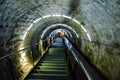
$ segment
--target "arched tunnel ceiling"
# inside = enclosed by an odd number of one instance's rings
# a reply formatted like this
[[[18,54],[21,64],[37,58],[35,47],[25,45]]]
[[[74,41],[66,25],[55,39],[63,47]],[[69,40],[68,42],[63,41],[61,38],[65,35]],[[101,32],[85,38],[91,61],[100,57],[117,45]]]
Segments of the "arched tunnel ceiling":
[[[68,37],[72,37],[72,36],[71,32],[65,29],[61,28],[60,29],[56,29],[51,32],[50,33],[48,37],[52,37],[52,36],[56,35],[57,32],[61,32],[62,31],[64,36]]]
[[[120,12],[119,7],[119,1],[117,0],[105,1],[97,0],[99,1],[93,0],[84,0],[86,1],[78,0],[19,0],[1,0],[0,4],[0,10],[1,24],[3,27],[10,26],[12,27],[15,26],[19,28],[20,26],[22,31],[26,30],[25,26],[26,27],[28,27],[31,23],[32,22],[39,17],[50,14],[62,14],[70,16],[76,19],[80,22],[84,24],[86,29],[88,30],[88,32],[94,41],[96,41],[96,36],[97,38],[98,36],[97,41],[99,41],[102,43],[110,44],[108,43],[112,41],[105,41],[107,40],[105,39],[110,40],[109,38],[111,38],[113,41],[115,38],[116,43],[120,43],[119,36],[120,27],[119,24],[120,18],[118,17]],[[114,7],[116,10],[113,11]],[[65,23],[66,23],[66,21],[62,21]],[[108,14],[110,15],[107,15]],[[106,16],[103,16],[104,15]],[[114,17],[111,17],[112,16]]]
[[[10,0],[5,0],[1,6],[2,13],[4,13],[4,15],[9,15],[3,18],[11,21],[12,19],[12,21],[16,20],[22,22],[28,22],[34,19],[43,15],[54,14],[58,13],[59,14],[67,14],[67,13],[69,10],[69,6],[71,1],[70,0],[66,0],[62,1],[63,0],[56,0],[58,1],[54,0],[45,0],[47,1],[42,0],[38,1],[40,0],[27,0],[17,1],[13,0],[9,1]],[[11,12],[12,11],[14,12]],[[10,19],[7,19],[8,18]]]
[[[51,33],[57,30],[62,29],[63,30],[72,37],[73,36],[79,38],[81,36],[79,35],[78,34],[74,29],[67,25],[63,24],[55,24],[50,26],[49,26],[43,30],[42,34],[40,35],[41,39],[46,39],[46,37],[50,36]]]
[[[119,57],[120,53],[119,48],[120,50],[120,0],[0,0],[0,49],[2,44],[6,51],[13,50],[18,47],[21,43],[22,42],[21,37],[23,37],[26,33],[27,35],[25,40],[29,43],[36,42],[37,43],[39,34],[42,34],[42,31],[46,29],[48,27],[55,24],[64,24],[69,26],[79,34],[82,39],[82,44],[80,50],[84,52],[85,54],[92,62],[94,64],[101,70],[113,79],[118,77],[119,79],[120,72],[119,67],[120,63],[120,59]],[[42,19],[36,23],[34,23],[35,20],[46,16],[49,15],[62,15],[58,17],[51,17]],[[31,24],[33,24],[31,28],[29,30],[29,28]],[[63,15],[67,15],[67,18],[64,16]],[[89,39],[89,35],[91,39],[90,41]]]

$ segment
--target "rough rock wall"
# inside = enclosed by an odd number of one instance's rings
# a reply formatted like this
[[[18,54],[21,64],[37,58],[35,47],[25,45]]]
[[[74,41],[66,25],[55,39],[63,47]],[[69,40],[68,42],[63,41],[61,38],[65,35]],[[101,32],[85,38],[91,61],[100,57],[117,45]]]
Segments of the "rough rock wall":
[[[90,35],[92,40],[91,43],[88,39],[88,41],[82,40],[82,46],[81,48],[82,50],[85,54],[92,62],[95,66],[101,70],[109,79],[114,80],[119,80],[120,78],[120,60],[119,56],[120,57],[120,22],[120,1],[118,0],[84,0],[80,0],[80,9],[81,21],[84,23],[84,27],[88,30],[88,32]]]

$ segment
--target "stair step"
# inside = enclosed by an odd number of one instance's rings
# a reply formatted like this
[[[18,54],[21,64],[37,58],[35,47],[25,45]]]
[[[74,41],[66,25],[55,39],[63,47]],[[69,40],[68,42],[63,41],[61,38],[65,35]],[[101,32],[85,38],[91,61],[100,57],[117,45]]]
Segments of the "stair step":
[[[46,57],[49,56],[63,56],[65,54],[61,52],[59,53],[53,53],[55,54],[48,53]]]
[[[48,54],[58,54],[56,53],[60,54],[63,53],[61,54],[65,54],[65,51],[63,50],[50,50],[49,49]]]
[[[42,68],[66,68],[66,66],[37,66],[35,67]]]
[[[41,71],[35,71],[31,72],[34,73],[45,74],[66,74],[65,70],[64,72],[62,71],[56,72],[58,71],[46,71],[48,70],[44,71],[43,70]]]
[[[35,69],[33,70],[40,71],[54,71],[52,70],[45,70]],[[57,72],[57,71],[60,72],[64,72],[66,70],[53,70]]]
[[[64,61],[64,59],[44,59],[44,61]]]
[[[51,79],[26,79],[29,80],[53,80]]]
[[[66,71],[64,70],[40,70],[36,69],[31,72],[36,73],[40,73],[44,74],[42,73],[47,74],[53,73],[56,74],[66,74]]]
[[[38,63],[27,77],[27,80],[67,80],[66,64],[65,59],[65,52],[63,46],[61,45],[64,45],[59,42],[60,40],[63,41],[60,39],[59,38],[57,43],[57,41],[56,39],[56,43],[52,44],[51,47],[50,47],[48,52],[40,62]]]
[[[48,57],[45,57],[44,60],[64,60],[63,58],[61,59],[62,58],[57,58],[45,59]]]
[[[45,60],[41,62],[44,63],[57,63],[61,64],[62,63],[66,63],[63,61],[51,61]]]
[[[30,78],[35,79],[49,79],[56,80],[54,79],[59,80],[66,80],[66,74],[41,74],[33,73],[35,74],[31,74]]]
[[[54,56],[59,56],[63,57],[65,55],[63,54],[59,53],[61,54],[55,53],[57,54],[49,54],[45,57],[51,56],[56,57]]]
[[[64,53],[64,50],[49,50],[48,54],[49,53],[51,54],[60,53]]]
[[[48,54],[46,57],[50,56],[48,57],[52,56],[53,57],[58,56],[63,57],[65,55],[63,54],[59,53],[61,54],[55,53],[57,54]]]
[[[32,73],[31,76],[66,76],[66,74],[44,74]]]
[[[52,58],[57,59],[57,58],[60,59],[64,59],[64,57],[58,56],[47,56],[49,57],[45,57],[45,59],[54,59]]]
[[[67,67],[62,67],[50,66],[37,66],[34,68],[38,69],[42,69],[40,70],[45,69],[58,70],[56,69],[65,70],[66,68]]]
[[[50,57],[45,57],[44,60],[49,59],[63,59],[64,61],[64,57],[54,57],[56,58]]]
[[[65,55],[61,53],[60,54],[56,53],[57,54],[49,54],[45,57],[51,57],[52,56],[53,57],[58,56],[63,57]]]
[[[66,64],[53,63],[39,63],[40,65],[45,66],[66,66]]]
[[[52,58],[57,59],[64,59],[64,57],[60,56],[48,56],[44,58],[47,59],[54,59]]]
[[[42,64],[36,65],[35,69],[37,66],[38,68],[42,66],[49,67],[66,67],[66,64],[62,64],[61,62],[61,64],[57,64],[56,62],[56,64],[48,63],[44,63]]]
[[[52,54],[50,53],[46,55],[49,56],[63,56],[65,54],[63,53],[56,53]]]
[[[66,70],[64,67],[64,69],[52,68],[46,68],[48,69],[44,68],[39,69],[42,70]]]

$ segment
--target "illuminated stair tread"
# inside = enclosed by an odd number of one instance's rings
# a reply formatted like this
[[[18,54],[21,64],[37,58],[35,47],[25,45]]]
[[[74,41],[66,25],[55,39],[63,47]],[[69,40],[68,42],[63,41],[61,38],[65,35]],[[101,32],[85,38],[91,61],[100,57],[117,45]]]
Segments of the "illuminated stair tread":
[[[51,47],[50,47],[48,52],[44,57],[35,67],[31,72],[30,75],[29,75],[27,80],[67,80],[67,73],[66,69],[65,56],[65,52],[63,46],[62,48],[62,44],[56,41],[55,42]]]
[[[33,74],[34,72],[39,73],[56,73],[57,74],[62,73],[66,73],[66,71],[64,70],[41,70],[37,69],[39,70],[36,69],[34,71],[33,69]]]

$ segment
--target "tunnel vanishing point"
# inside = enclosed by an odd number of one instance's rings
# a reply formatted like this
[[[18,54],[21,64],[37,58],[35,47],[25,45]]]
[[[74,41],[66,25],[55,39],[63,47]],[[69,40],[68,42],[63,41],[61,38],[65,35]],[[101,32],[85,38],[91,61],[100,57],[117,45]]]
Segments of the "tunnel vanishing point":
[[[100,80],[94,77],[97,73],[101,80],[120,80],[120,0],[0,0],[0,80],[25,80],[23,79],[30,80],[36,80],[39,76],[40,80],[45,80],[41,77],[45,76],[49,80],[64,80],[62,70],[61,71],[61,75],[57,74],[58,70],[53,76],[53,71],[48,70],[51,66],[46,63],[47,67],[45,69],[44,74],[40,72],[36,73],[33,73],[37,66],[43,62],[41,62],[43,59],[46,60],[44,56],[53,55],[51,58],[56,60],[55,55],[63,56],[65,54],[66,75],[68,77],[64,79],[67,80]],[[51,62],[55,64],[60,64],[60,61],[49,61],[48,59],[49,64]],[[55,65],[58,68],[63,66]],[[41,66],[39,71],[37,67],[38,72],[42,70]],[[61,60],[62,56],[57,58]],[[90,68],[85,64],[89,64]],[[55,75],[60,79],[56,79]],[[57,53],[54,55],[51,53]],[[56,54],[60,52],[62,54]],[[58,41],[62,40],[62,42]],[[81,57],[78,56],[83,56]]]

